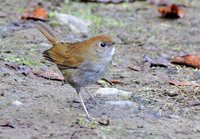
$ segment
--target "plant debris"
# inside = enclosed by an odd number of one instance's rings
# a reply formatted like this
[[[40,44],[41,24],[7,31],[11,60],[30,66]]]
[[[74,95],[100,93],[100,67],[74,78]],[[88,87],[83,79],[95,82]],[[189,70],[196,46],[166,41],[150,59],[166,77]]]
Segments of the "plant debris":
[[[179,6],[175,4],[171,4],[173,5],[167,6],[158,7],[158,11],[162,16],[164,18],[176,19],[177,18],[183,18],[184,16],[184,10]]]
[[[178,81],[172,80],[168,80],[169,84],[177,86],[192,86],[199,87],[200,85],[199,83],[192,81]]]
[[[10,68],[13,69],[19,73],[20,73],[26,76],[29,75],[33,75],[33,71],[32,68],[29,67],[25,65],[21,65],[13,62],[6,62],[5,65]]]
[[[125,85],[127,83],[122,82],[124,81],[116,80],[111,80],[110,82],[114,84],[118,84]]]
[[[141,68],[137,66],[128,66],[129,69],[136,71],[141,71]]]
[[[12,124],[8,122],[9,123],[1,124],[0,123],[0,127],[4,127],[15,128]]]
[[[98,84],[102,86],[102,87],[113,86],[114,84],[112,82],[105,78],[102,78],[96,82]]]
[[[144,58],[146,63],[147,61],[150,65],[150,67],[158,66],[161,67],[169,67],[173,65],[171,64],[169,59],[165,56],[158,57],[157,59],[153,59],[150,57],[145,55]]]
[[[64,79],[60,74],[50,71],[33,71],[33,69],[26,65],[21,65],[17,63],[11,62],[6,62],[5,65],[11,69],[13,69],[19,73],[25,75],[25,76],[29,76],[34,77],[34,76],[41,77],[46,79],[60,81],[64,81]]]
[[[33,10],[31,9],[27,9],[23,15],[22,14],[21,19],[27,20],[31,20],[38,21],[38,20],[42,21],[46,21],[48,18],[48,11],[44,9],[43,5],[41,5],[43,4],[39,2],[34,8]]]
[[[179,56],[172,59],[171,63],[175,64],[188,66],[191,67],[200,69],[200,56],[190,55],[186,55],[182,56]]]
[[[64,81],[64,80],[63,76],[57,73],[50,71],[40,71],[38,72],[34,72],[34,75],[38,76],[36,77],[41,77],[47,79],[59,81]]]

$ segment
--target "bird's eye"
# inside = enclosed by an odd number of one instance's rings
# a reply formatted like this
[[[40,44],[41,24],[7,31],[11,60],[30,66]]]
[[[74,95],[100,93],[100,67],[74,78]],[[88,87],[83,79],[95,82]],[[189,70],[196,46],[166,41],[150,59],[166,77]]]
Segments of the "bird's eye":
[[[102,42],[100,44],[101,47],[105,47],[106,45],[106,43]]]

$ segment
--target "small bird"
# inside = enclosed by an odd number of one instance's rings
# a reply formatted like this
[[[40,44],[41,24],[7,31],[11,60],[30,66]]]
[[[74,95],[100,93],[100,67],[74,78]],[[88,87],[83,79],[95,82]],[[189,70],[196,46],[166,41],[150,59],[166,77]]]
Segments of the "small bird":
[[[36,24],[36,28],[48,39],[53,46],[53,47],[43,52],[43,56],[48,60],[56,64],[58,68],[61,72],[64,77],[65,81],[66,81],[75,89],[77,94],[79,97],[85,112],[89,120],[90,119],[96,119],[90,115],[85,105],[82,97],[80,93],[82,88],[84,88],[89,85],[96,82],[99,79],[106,73],[108,67],[111,63],[115,50],[114,43],[110,37],[105,35],[102,35],[96,36],[82,42],[72,43],[66,42],[62,42],[53,34],[51,30],[47,25],[40,21],[39,20]],[[94,97],[89,93],[89,94],[94,100]]]

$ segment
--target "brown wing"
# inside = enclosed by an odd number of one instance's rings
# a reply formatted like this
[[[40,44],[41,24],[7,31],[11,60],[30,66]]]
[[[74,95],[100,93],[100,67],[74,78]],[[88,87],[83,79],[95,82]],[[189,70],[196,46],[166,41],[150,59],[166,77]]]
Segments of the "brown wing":
[[[68,43],[60,43],[56,44],[50,49],[43,52],[43,56],[48,60],[57,64],[59,68],[69,68],[67,67],[73,68],[77,68],[82,63],[84,59],[83,60],[83,55],[81,55],[81,53],[78,48],[77,50],[77,46],[76,44]]]

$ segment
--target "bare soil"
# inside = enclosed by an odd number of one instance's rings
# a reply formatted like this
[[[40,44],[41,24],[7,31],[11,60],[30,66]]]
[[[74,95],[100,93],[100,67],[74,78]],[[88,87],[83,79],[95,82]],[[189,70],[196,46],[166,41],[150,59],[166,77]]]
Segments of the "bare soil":
[[[111,4],[89,3],[81,3],[77,2],[61,3],[60,7],[53,5],[52,1],[46,0],[42,2],[46,9],[63,13],[70,14],[93,21],[92,32],[87,36],[89,37],[99,34],[107,34],[113,37],[115,41],[124,43],[116,45],[116,52],[114,58],[114,63],[110,68],[105,77],[107,80],[119,80],[125,84],[117,84],[111,87],[132,92],[132,97],[127,99],[135,104],[132,106],[114,106],[110,105],[102,106],[94,105],[88,95],[83,93],[84,99],[90,113],[96,117],[100,117],[106,114],[110,119],[110,125],[104,126],[87,120],[85,116],[79,100],[73,88],[67,84],[63,85],[58,81],[49,80],[42,78],[24,75],[19,72],[5,66],[5,61],[12,61],[26,64],[36,71],[41,70],[48,70],[60,73],[54,64],[44,60],[41,53],[52,46],[48,42],[40,32],[35,29],[27,22],[21,21],[19,18],[23,13],[25,9],[30,8],[37,2],[33,1],[3,0],[0,5],[0,103],[0,138],[32,138],[36,139],[43,138],[70,138],[74,139],[78,138],[91,139],[97,138],[110,139],[155,138],[200,138],[200,92],[199,87],[191,86],[182,86],[178,87],[169,84],[167,80],[172,79],[178,81],[194,81],[198,82],[200,78],[200,70],[184,66],[152,67],[145,63],[144,56],[148,56],[154,58],[160,57],[164,55],[170,58],[186,54],[199,54],[200,50],[200,1],[194,0],[190,4],[186,3],[185,12],[185,17],[177,20],[169,20],[161,18],[157,11],[156,6],[147,4],[145,1],[138,1],[131,3]],[[50,24],[57,35],[64,40],[85,39],[83,36],[72,32],[64,25],[60,25],[52,16],[46,24]],[[96,84],[87,87],[90,92],[94,92],[103,86]],[[111,99],[108,97],[95,97],[102,104]],[[128,68],[130,66],[142,67],[142,71],[135,71]],[[16,100],[22,102],[23,106],[16,106],[11,103]],[[183,1],[176,1],[177,3],[184,4]]]

